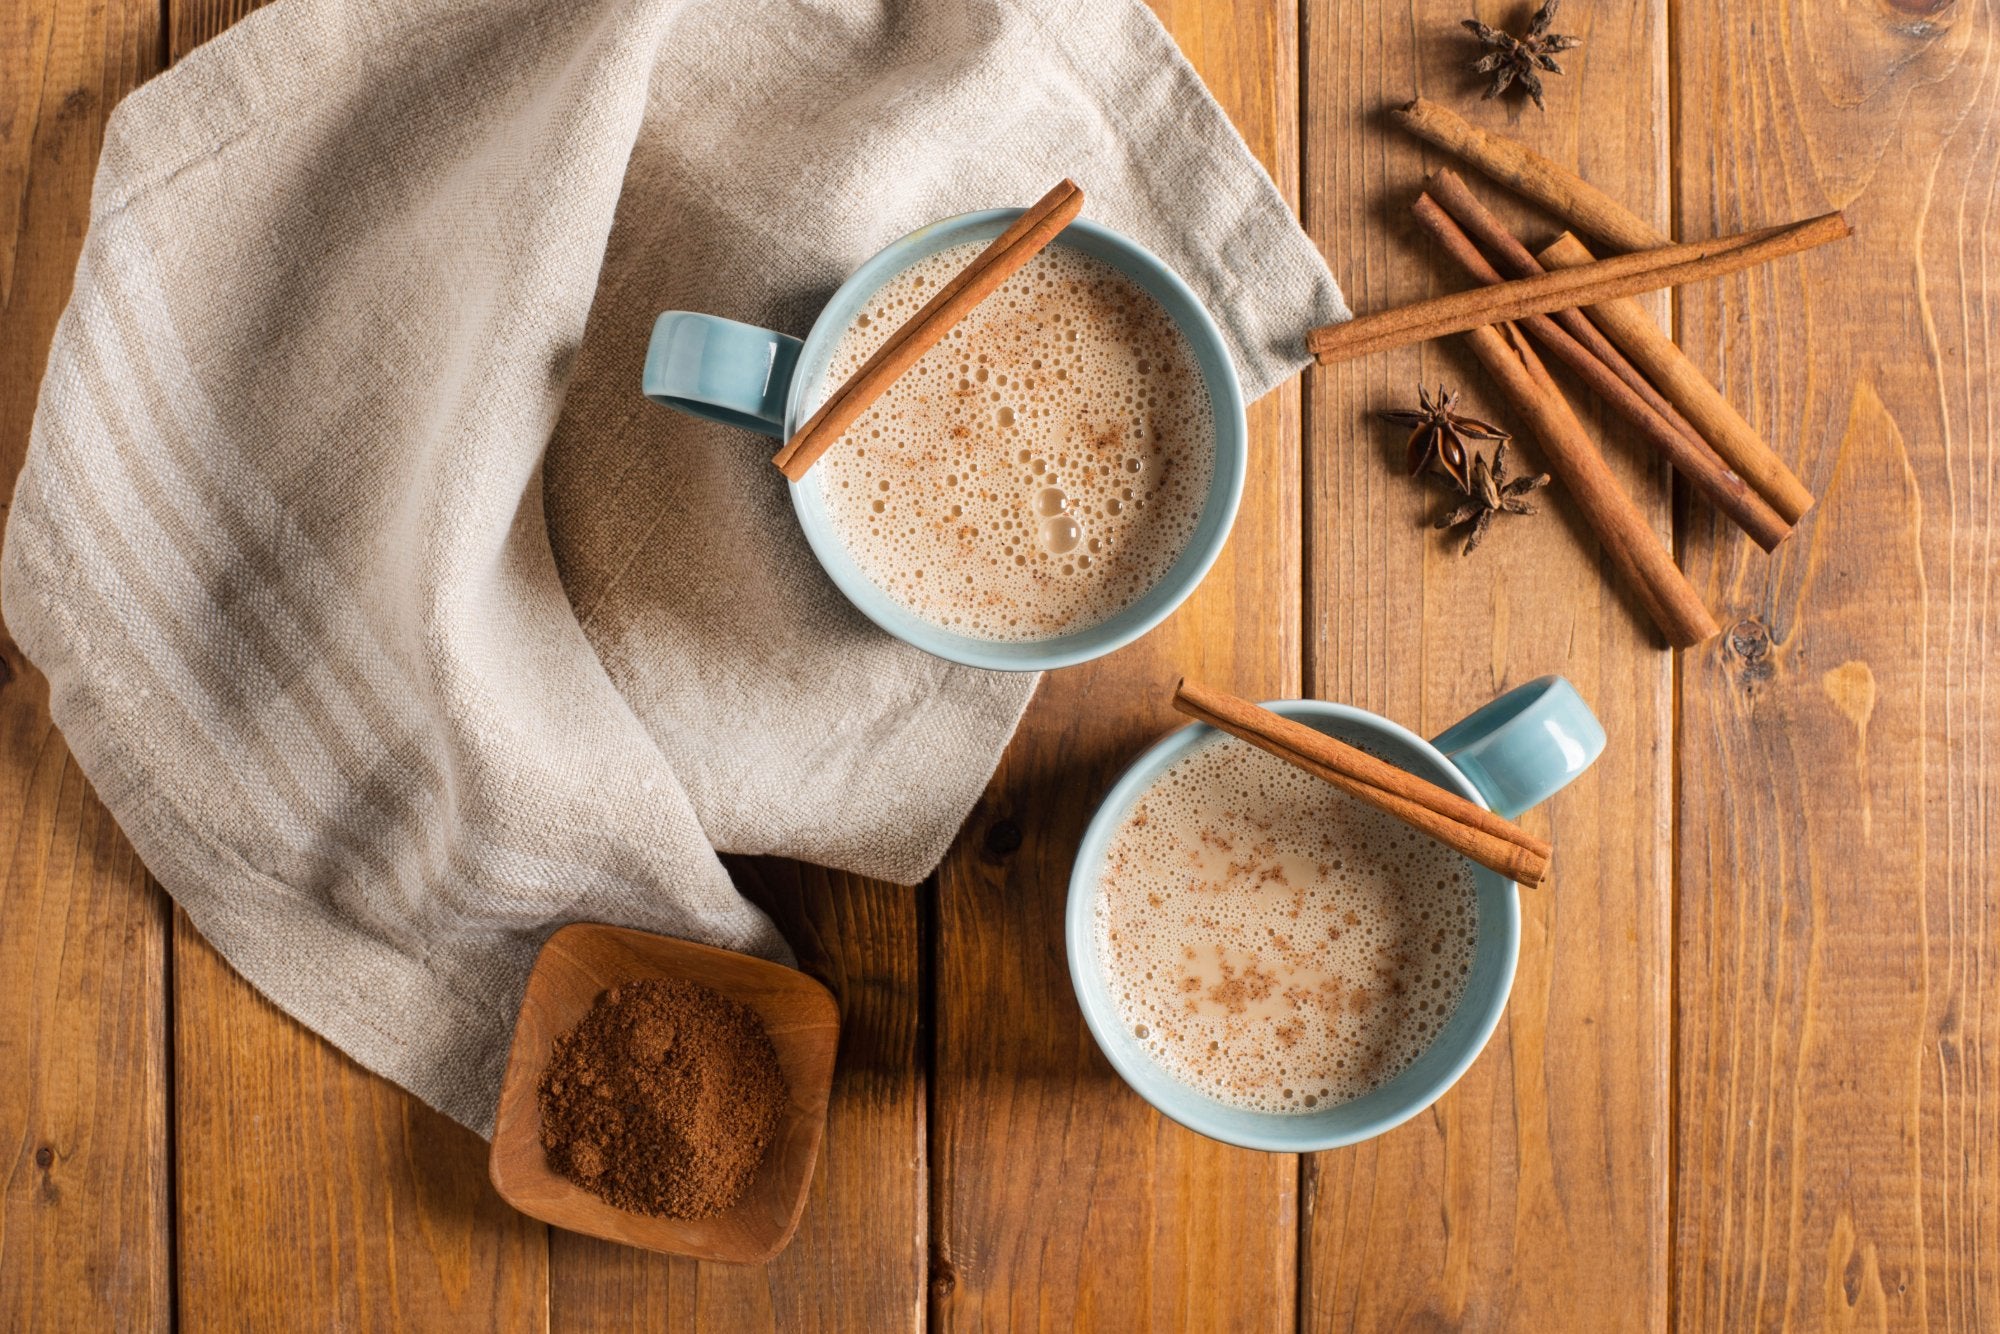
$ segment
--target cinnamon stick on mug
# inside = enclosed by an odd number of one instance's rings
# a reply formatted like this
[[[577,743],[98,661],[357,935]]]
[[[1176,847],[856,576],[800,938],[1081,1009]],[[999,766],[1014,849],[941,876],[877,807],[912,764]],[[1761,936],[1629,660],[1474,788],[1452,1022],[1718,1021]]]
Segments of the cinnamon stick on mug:
[[[1524,317],[1520,325],[1581,378],[1641,433],[1671,464],[1768,552],[1789,534],[1792,528],[1697,438],[1687,437],[1634,393],[1626,383],[1548,315]],[[1451,216],[1427,193],[1420,195],[1412,208],[1418,222],[1447,252],[1478,281],[1492,285],[1504,281]]]
[[[1175,710],[1240,738],[1320,778],[1361,801],[1402,820],[1477,863],[1523,885],[1538,885],[1549,871],[1550,845],[1474,802],[1305,725],[1237,697],[1182,678],[1172,699]]]
[[[1838,212],[1797,223],[1614,257],[1583,266],[1456,293],[1314,329],[1307,335],[1308,348],[1323,365],[1483,326],[1723,275],[1846,237],[1852,230]]]
[[[825,450],[892,384],[975,307],[1047,245],[1081,212],[1084,193],[1066,178],[1014,222],[894,332],[870,358],[822,403],[814,414],[773,457],[773,463],[793,482],[800,481]]]

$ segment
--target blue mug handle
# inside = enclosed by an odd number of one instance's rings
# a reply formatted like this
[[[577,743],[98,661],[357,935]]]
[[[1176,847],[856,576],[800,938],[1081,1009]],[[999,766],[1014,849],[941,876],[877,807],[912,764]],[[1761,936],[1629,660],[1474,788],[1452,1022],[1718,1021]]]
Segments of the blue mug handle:
[[[786,403],[802,342],[796,338],[732,320],[695,312],[669,311],[657,316],[647,349],[642,376],[642,390],[648,399],[697,417],[753,430],[774,438],[783,438]]]
[[[1602,726],[1573,686],[1560,676],[1540,677],[1505,693],[1434,738],[1432,743],[1471,781],[1497,813],[1511,819],[1565,787],[1602,754],[1606,738]]]

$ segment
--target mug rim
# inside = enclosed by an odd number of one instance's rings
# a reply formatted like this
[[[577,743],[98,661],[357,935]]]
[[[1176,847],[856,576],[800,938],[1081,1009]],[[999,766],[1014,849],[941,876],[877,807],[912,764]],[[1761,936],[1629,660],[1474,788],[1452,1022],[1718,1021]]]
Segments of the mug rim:
[[[787,484],[797,519],[819,565],[851,605],[881,630],[936,657],[975,668],[1015,672],[1050,670],[1096,660],[1138,639],[1174,613],[1205,580],[1231,535],[1247,482],[1248,446],[1247,416],[1241,381],[1227,342],[1205,304],[1168,264],[1129,236],[1087,219],[1076,218],[1061,235],[1075,233],[1117,253],[1116,267],[1145,286],[1161,287],[1182,304],[1189,318],[1168,312],[1193,347],[1211,398],[1217,425],[1214,467],[1198,525],[1209,530],[1184,548],[1159,584],[1104,621],[1048,640],[991,641],[960,634],[910,612],[852,566],[852,556],[814,516],[825,517],[825,507],[807,496],[813,477]],[[795,433],[809,386],[805,372],[827,340],[845,332],[852,315],[834,328],[827,316],[847,304],[856,304],[911,263],[898,257],[911,246],[942,233],[956,233],[1017,219],[1025,209],[1003,208],[966,212],[923,225],[885,245],[851,273],[828,299],[802,342],[786,401],[784,439]],[[1180,586],[1135,616],[1127,614],[1169,583]]]
[[[1499,981],[1482,1011],[1473,1012],[1459,1052],[1391,1109],[1353,1127],[1312,1133],[1313,1113],[1268,1114],[1274,1125],[1296,1121],[1298,1130],[1244,1131],[1222,1125],[1223,1118],[1242,1112],[1166,1075],[1179,1096],[1171,1107],[1149,1094],[1136,1076],[1136,1063],[1122,1043],[1111,1041],[1108,1029],[1123,1032],[1108,998],[1098,997],[1090,983],[1099,979],[1094,938],[1094,907],[1103,853],[1125,812],[1171,763],[1200,742],[1221,732],[1197,721],[1169,732],[1132,760],[1093,811],[1073,860],[1065,908],[1064,933],[1072,988],[1094,1043],[1127,1087],[1167,1119],[1208,1138],[1247,1149],[1277,1152],[1312,1152],[1345,1147],[1377,1137],[1425,1111],[1458,1082],[1488,1045],[1510,998],[1517,969],[1522,928],[1518,886],[1506,881],[1495,929],[1502,947]],[[1311,699],[1266,700],[1261,706],[1288,718],[1346,721],[1402,742],[1434,758],[1456,791],[1483,807],[1491,808],[1474,783],[1431,743],[1398,723],[1356,706]],[[1499,878],[1497,873],[1473,865],[1476,875]]]

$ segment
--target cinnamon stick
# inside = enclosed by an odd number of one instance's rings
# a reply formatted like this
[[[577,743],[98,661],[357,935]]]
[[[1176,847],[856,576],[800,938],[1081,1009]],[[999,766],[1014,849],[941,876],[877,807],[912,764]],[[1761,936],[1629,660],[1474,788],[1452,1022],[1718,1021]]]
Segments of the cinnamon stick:
[[[1498,217],[1493,214],[1456,173],[1447,168],[1431,174],[1429,191],[1442,207],[1492,258],[1497,269],[1508,278],[1533,277],[1545,271],[1544,266]],[[1706,452],[1713,452],[1701,435],[1589,319],[1582,310],[1573,308],[1551,313],[1550,317],[1624,381],[1640,399]]]
[[[1702,443],[1685,436],[1630,389],[1612,370],[1547,315],[1524,317],[1520,326],[1580,377],[1718,507],[1768,551],[1792,531],[1767,504]],[[1480,283],[1497,284],[1504,280],[1447,212],[1428,194],[1421,194],[1413,207],[1418,223]]]
[[[1466,335],[1475,353],[1537,437],[1550,470],[1561,477],[1599,543],[1633,589],[1647,613],[1674,648],[1690,647],[1718,634],[1719,627],[1636,506],[1626,494],[1524,336],[1512,324],[1472,329]]]
[[[1081,212],[1084,194],[1074,182],[1064,179],[1011,225],[894,332],[870,358],[824,402],[799,431],[773,456],[773,462],[791,481],[798,482],[825,451],[887,388],[973,309],[1050,242]]]
[[[1441,105],[1420,98],[1391,114],[1409,132],[1455,155],[1584,232],[1608,243],[1612,249],[1630,251],[1669,246],[1670,238],[1570,170],[1548,158],[1501,135],[1475,126]]]
[[[1682,244],[1601,260],[1589,265],[1464,291],[1314,329],[1308,334],[1308,347],[1322,365],[1514,319],[1719,276],[1845,237],[1852,231],[1838,212],[1796,223],[1700,242]]]
[[[1788,522],[1795,524],[1815,504],[1813,495],[1728,400],[1688,358],[1645,309],[1629,299],[1598,300],[1589,306],[1589,315],[1678,408],[1729,465],[1763,496],[1770,506]],[[1577,270],[1592,263],[1592,253],[1574,235],[1566,234],[1539,253],[1538,259],[1550,268]]]
[[[1234,696],[1182,679],[1176,687],[1172,705],[1180,712],[1240,738],[1320,778],[1361,801],[1402,820],[1468,858],[1523,885],[1538,885],[1547,874],[1551,850],[1547,843],[1474,802],[1298,722]]]

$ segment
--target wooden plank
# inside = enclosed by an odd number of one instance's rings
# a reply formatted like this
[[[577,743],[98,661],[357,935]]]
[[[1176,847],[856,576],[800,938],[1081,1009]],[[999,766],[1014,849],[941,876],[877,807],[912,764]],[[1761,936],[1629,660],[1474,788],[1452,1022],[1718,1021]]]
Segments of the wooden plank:
[[[486,1143],[355,1063],[254,992],[176,911],[174,944],[176,1120],[180,1318],[184,1329],[527,1329],[543,1325],[547,1310],[545,1229],[501,1203],[486,1180]]]
[[[166,902],[91,791],[49,720],[47,684],[0,631],[0,1050],[7,1057],[0,1089],[0,1140],[11,1147],[0,1206],[0,1328],[167,1328],[171,1318],[171,1262],[167,1197]],[[0,482],[10,494],[23,460],[48,348],[72,284],[105,117],[119,98],[159,68],[159,9],[151,0],[28,0],[0,16],[0,44],[9,66],[0,97],[0,327]]]
[[[224,31],[234,23],[262,6],[268,0],[166,0],[170,60],[179,61],[197,46]]]
[[[1464,389],[1468,411],[1519,427],[1460,344],[1447,341],[1307,374],[1308,679],[1315,694],[1365,706],[1431,735],[1502,689],[1550,671],[1566,675],[1592,704],[1610,736],[1604,759],[1571,790],[1523,821],[1555,844],[1552,881],[1524,896],[1524,948],[1507,1015],[1488,1048],[1458,1086],[1428,1112],[1377,1140],[1308,1163],[1303,1324],[1318,1330],[1397,1328],[1660,1329],[1666,1304],[1671,659],[1594,548],[1559,484],[1537,518],[1502,520],[1471,559],[1427,526],[1443,496],[1401,475],[1402,438],[1372,413],[1411,402],[1418,380]],[[1358,312],[1462,287],[1446,261],[1421,249],[1406,211],[1426,169],[1448,161],[1398,133],[1384,111],[1421,92],[1569,164],[1646,216],[1665,223],[1664,4],[1566,6],[1558,27],[1587,39],[1548,79],[1548,112],[1519,101],[1481,102],[1460,0],[1323,0],[1308,7],[1305,215]],[[1615,469],[1667,535],[1666,479],[1630,434],[1564,379]],[[1553,229],[1485,179],[1469,175],[1480,195],[1535,238]],[[1492,23],[1524,24],[1528,5],[1472,6]],[[1540,460],[1531,439],[1518,456]]]
[[[1074,1327],[1104,1330],[1177,1327],[1197,1311],[1243,1329],[1289,1330],[1295,1309],[1296,1159],[1226,1148],[1164,1120],[1119,1081],[1093,1045],[1072,997],[1061,924],[1070,862],[1087,817],[1120,768],[1179,719],[1168,710],[1171,685],[1182,670],[1256,698],[1297,694],[1299,649],[1298,388],[1294,381],[1252,408],[1250,481],[1230,545],[1202,588],[1177,615],[1134,647],[1091,665],[1050,674],[939,878],[933,1155],[933,1317],[939,1328]],[[1289,198],[1296,198],[1296,30],[1292,6],[1182,2],[1155,8]]]
[[[7,1077],[0,1085],[0,1133],[12,1148],[0,1214],[0,1327],[11,1329],[166,1328],[169,1322],[171,1254],[168,1221],[165,940],[166,901],[81,775],[47,716],[47,687],[8,644],[0,660],[14,675],[0,692],[0,841],[5,851],[5,884],[0,889],[0,1041]]]
[[[926,1267],[925,1054],[921,1041],[922,953],[919,907],[924,890],[878,882],[775,859],[737,859],[731,867],[739,886],[774,917],[807,970],[827,983],[841,1003],[842,1035],[826,1135],[805,1216],[789,1248],[767,1266],[731,1266],[660,1257],[559,1231],[551,1233],[551,1325],[557,1330],[793,1330],[811,1328],[889,1331],[921,1328]]]
[[[546,1230],[500,1203],[485,1178],[486,1143],[362,1068],[255,994],[177,912],[174,917],[175,1071],[180,1316],[186,1328],[534,1328],[546,1323]],[[256,6],[202,2],[168,5],[172,55],[178,58]]]
[[[2000,1015],[2000,675],[1994,672],[2000,535],[1996,298],[2000,296],[1999,26],[1990,10],[1932,0],[1811,11],[1764,1],[1676,11],[1680,218],[1696,234],[1841,206],[1857,231],[1841,248],[1683,293],[1681,340],[1822,498],[1776,561],[1757,560],[1701,523],[1690,526],[1687,562],[1731,630],[1684,668],[1681,732],[1679,1121],[1675,1307],[1685,1328],[1990,1330],[2000,1326],[2000,1048],[1990,1027]]]

